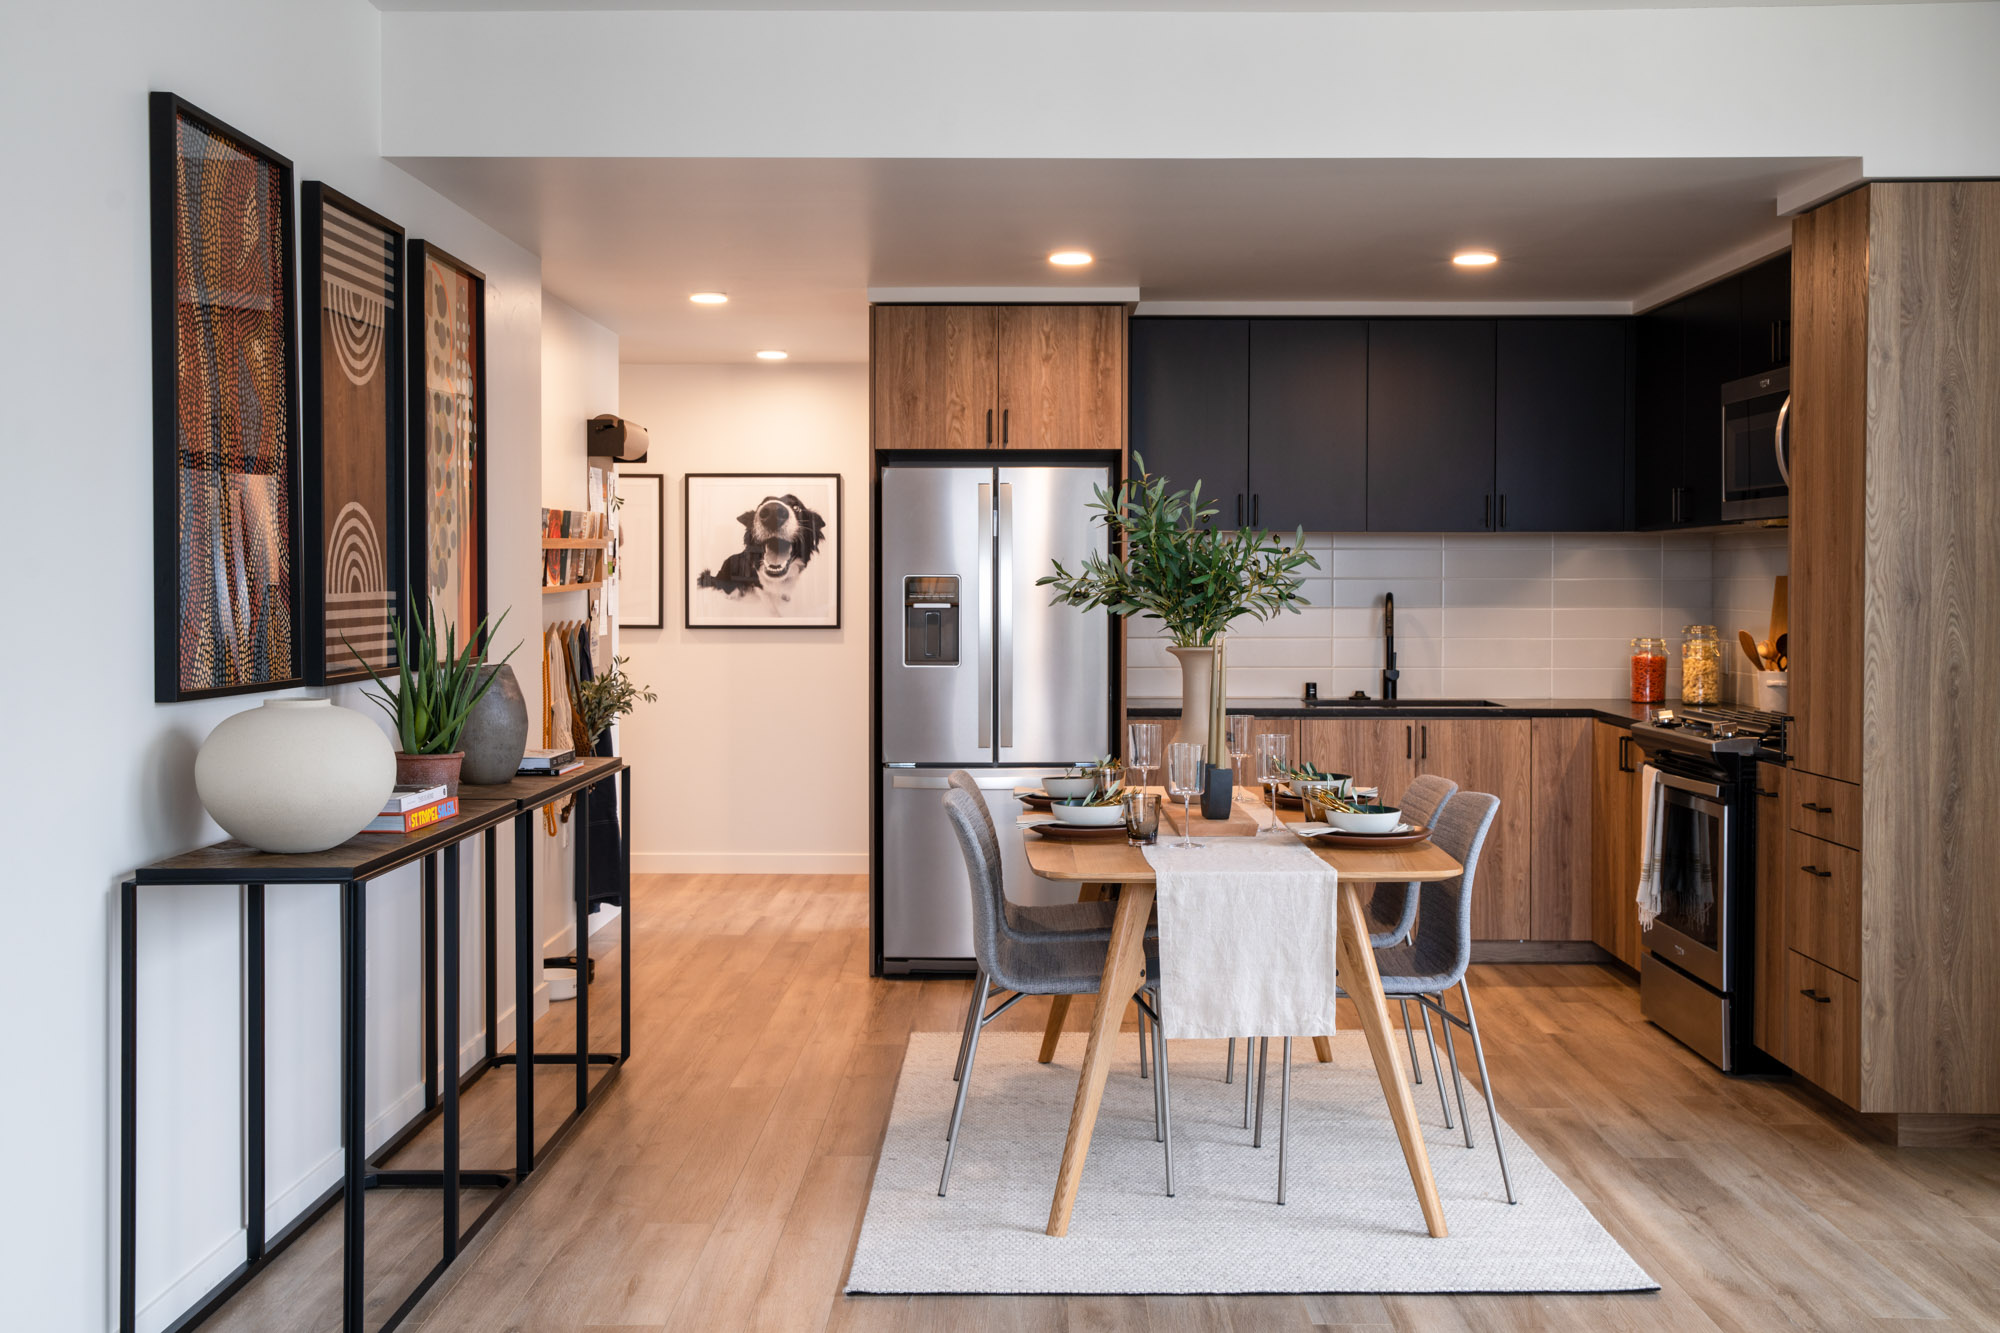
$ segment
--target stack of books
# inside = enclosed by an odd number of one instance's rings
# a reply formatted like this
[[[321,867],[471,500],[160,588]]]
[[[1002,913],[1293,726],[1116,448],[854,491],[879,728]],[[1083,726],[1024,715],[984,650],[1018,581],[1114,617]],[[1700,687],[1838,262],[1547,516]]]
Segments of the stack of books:
[[[517,776],[555,776],[572,771],[582,766],[582,761],[578,758],[573,748],[559,749],[530,749],[526,751],[517,772]]]
[[[425,786],[404,784],[396,786],[381,811],[362,831],[367,832],[410,833],[455,816],[458,812],[457,799],[449,795],[444,785]]]

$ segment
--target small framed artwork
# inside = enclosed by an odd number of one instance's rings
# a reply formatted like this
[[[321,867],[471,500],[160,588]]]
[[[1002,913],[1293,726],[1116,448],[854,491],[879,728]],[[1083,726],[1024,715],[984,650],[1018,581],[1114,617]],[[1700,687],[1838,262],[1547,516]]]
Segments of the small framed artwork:
[[[619,627],[657,629],[664,625],[664,475],[656,474],[617,473],[615,485],[621,503],[617,511],[616,575],[618,584]]]
[[[447,624],[457,629],[462,642],[486,616],[485,415],[485,282],[483,274],[423,240],[408,245],[408,268],[411,275],[409,421],[409,520],[410,598],[431,608],[441,637]]]
[[[290,161],[167,92],[150,97],[154,423],[155,698],[166,702],[286,687],[304,681],[299,588],[299,418],[296,380],[293,170]]]
[[[317,682],[352,681],[396,667],[389,616],[407,614],[403,560],[404,459],[403,228],[317,181],[302,185],[302,255],[303,504],[301,579],[307,631],[304,647],[308,677]]]
[[[836,628],[840,626],[842,545],[841,480],[839,474],[688,474],[684,484],[685,582],[687,628]]]

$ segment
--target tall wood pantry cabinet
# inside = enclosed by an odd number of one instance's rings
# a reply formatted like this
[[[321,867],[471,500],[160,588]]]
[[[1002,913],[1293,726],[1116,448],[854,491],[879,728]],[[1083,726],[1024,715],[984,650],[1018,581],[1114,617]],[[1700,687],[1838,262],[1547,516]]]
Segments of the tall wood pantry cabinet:
[[[1784,800],[1789,837],[1782,885],[1786,975],[1782,1056],[1803,1076],[1863,1112],[1897,1113],[1903,1142],[1947,1132],[1925,1118],[2000,1115],[2000,760],[1994,752],[2000,725],[2000,493],[2000,181],[1869,184],[1797,218],[1794,225],[1790,658],[1794,765]]]

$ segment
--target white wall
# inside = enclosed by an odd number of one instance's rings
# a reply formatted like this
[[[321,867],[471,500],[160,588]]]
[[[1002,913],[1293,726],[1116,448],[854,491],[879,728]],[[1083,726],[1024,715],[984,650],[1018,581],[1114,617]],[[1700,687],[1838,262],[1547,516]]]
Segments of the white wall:
[[[660,692],[659,703],[641,706],[621,728],[622,750],[634,763],[634,871],[866,873],[868,842],[870,469],[866,366],[756,365],[623,366],[620,413],[650,431],[650,461],[620,471],[664,475],[665,629],[621,631],[630,675]],[[839,629],[684,629],[683,476],[690,472],[840,472],[843,477],[843,623]]]
[[[1972,4],[1511,12],[1223,13],[712,12],[394,13],[385,16],[384,150],[392,156],[911,157],[1857,157],[1872,176],[2000,176],[2000,83],[1991,74],[2000,39],[2000,4]]]
[[[488,397],[492,604],[520,607],[508,630],[533,633],[539,568],[531,532],[541,489],[539,261],[379,158],[379,14],[364,0],[123,0],[0,9],[0,176],[13,183],[0,234],[17,263],[0,319],[0,480],[12,502],[7,524],[9,650],[0,669],[16,762],[4,780],[9,862],[0,893],[10,948],[8,1095],[0,1098],[0,1140],[12,1146],[0,1226],[0,1324],[12,1329],[91,1330],[110,1326],[115,1268],[116,885],[132,867],[221,836],[199,807],[190,781],[194,751],[217,721],[269,695],[170,705],[152,704],[152,456],[147,90],[171,90],[294,158],[300,180],[323,179],[488,274]],[[237,1181],[239,904],[235,890],[150,890],[141,917],[140,1297],[152,1327],[241,1254]],[[328,1180],[337,1133],[334,890],[270,890],[271,1195],[282,1211]],[[418,1084],[414,876],[409,873],[371,889],[370,1112],[380,1130],[397,1121]],[[478,1021],[477,974],[468,977],[468,1031]],[[523,688],[538,693],[537,661],[523,663]],[[374,712],[347,686],[338,701]]]

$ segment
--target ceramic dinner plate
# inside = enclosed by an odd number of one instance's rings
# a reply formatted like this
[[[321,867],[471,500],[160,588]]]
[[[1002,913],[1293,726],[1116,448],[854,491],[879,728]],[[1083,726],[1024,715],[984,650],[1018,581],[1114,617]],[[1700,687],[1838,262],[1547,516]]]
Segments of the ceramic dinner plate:
[[[1040,789],[1032,790],[1018,790],[1014,793],[1017,799],[1030,808],[1041,810],[1050,810],[1053,805],[1053,799],[1044,791]]]
[[[1045,823],[1025,826],[1031,831],[1044,837],[1059,840],[1104,841],[1123,840],[1127,834],[1123,822],[1110,825],[1098,826],[1074,825],[1052,821]]]
[[[1411,845],[1428,840],[1432,832],[1426,824],[1404,824],[1396,831],[1379,834],[1350,833],[1319,824],[1296,824],[1291,826],[1300,837],[1320,844],[1353,849],[1394,847]]]

